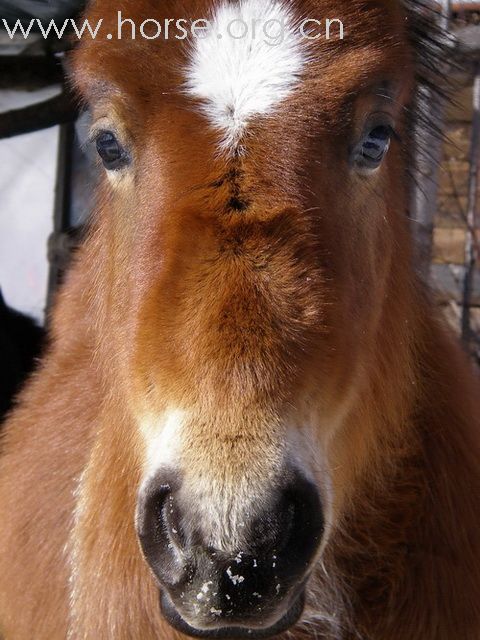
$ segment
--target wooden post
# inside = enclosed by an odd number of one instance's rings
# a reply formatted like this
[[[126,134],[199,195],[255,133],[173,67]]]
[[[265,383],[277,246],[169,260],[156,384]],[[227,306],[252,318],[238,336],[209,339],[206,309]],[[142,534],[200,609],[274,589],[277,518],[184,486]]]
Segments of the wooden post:
[[[426,282],[429,278],[432,254],[434,219],[436,212],[439,180],[438,176],[442,153],[442,141],[439,135],[421,120],[414,131],[416,146],[416,164],[411,205],[411,217],[414,224],[413,231],[417,247],[417,255],[420,273]],[[437,130],[441,127],[444,114],[444,103],[435,92],[428,87],[422,86],[417,97],[418,107],[422,113],[428,113],[428,118]]]
[[[470,153],[470,161],[468,195],[466,240],[465,251],[465,272],[463,284],[462,317],[462,339],[468,348],[471,337],[470,311],[473,283],[477,258],[475,235],[478,221],[477,201],[478,197],[480,162],[480,61],[476,61],[473,91],[473,114]]]
[[[420,118],[414,130],[414,136],[416,148],[414,178],[412,188],[410,208],[410,215],[414,225],[412,231],[416,242],[418,271],[425,281],[429,281],[432,255],[434,220],[437,207],[440,162],[442,158],[442,139],[438,132],[442,130],[445,112],[445,101],[441,96],[441,92],[436,91],[427,85],[423,85],[418,89],[417,102],[417,107],[420,113],[429,115],[425,118]],[[440,0],[441,10],[437,12],[438,27],[447,35],[450,27],[451,7],[451,0]],[[425,124],[427,119],[432,126]],[[438,77],[432,81],[438,82]]]

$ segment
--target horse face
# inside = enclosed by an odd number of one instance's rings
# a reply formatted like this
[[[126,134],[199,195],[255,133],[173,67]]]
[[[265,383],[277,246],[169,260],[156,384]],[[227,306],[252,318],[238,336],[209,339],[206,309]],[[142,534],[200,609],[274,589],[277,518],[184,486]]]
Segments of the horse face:
[[[374,343],[398,213],[386,204],[387,198],[401,201],[403,182],[392,130],[398,128],[408,66],[400,9],[395,2],[360,3],[354,2],[263,2],[247,0],[237,5],[208,1],[196,2],[192,16],[181,16],[182,3],[166,2],[158,21],[208,18],[214,31],[199,38],[83,43],[77,58],[77,83],[93,105],[93,134],[108,173],[99,225],[104,231],[109,297],[104,317],[117,328],[112,343],[129,413],[137,428],[141,480],[135,523],[143,552],[161,588],[163,612],[172,625],[192,636],[262,637],[281,632],[301,615],[304,590],[338,515],[351,471],[361,465],[362,446],[352,447],[345,429],[351,407],[361,392],[362,374]],[[236,20],[282,23],[285,38],[274,45],[246,36],[218,38],[218,33]],[[356,27],[344,39],[307,38],[296,29],[305,14],[320,21],[328,17]],[[146,3],[124,1],[121,13],[138,24],[150,17]],[[118,18],[99,1],[90,16],[112,26]],[[388,55],[395,44],[399,53],[393,62]]]

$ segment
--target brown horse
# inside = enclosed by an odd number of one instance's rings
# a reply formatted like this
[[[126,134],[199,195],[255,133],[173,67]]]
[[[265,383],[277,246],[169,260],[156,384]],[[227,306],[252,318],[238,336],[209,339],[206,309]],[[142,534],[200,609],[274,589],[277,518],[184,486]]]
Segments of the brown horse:
[[[182,0],[99,0],[90,7],[90,21],[103,20],[100,36],[83,40],[73,60],[73,78],[93,112],[93,137],[106,170],[89,236],[57,301],[49,351],[6,426],[0,462],[0,628],[5,640],[178,640],[183,637],[402,640],[478,640],[480,636],[480,389],[458,346],[444,331],[414,273],[406,212],[411,116],[415,87],[436,46],[425,29],[421,7],[385,0],[190,0],[187,12]],[[208,19],[210,28],[181,40],[180,26],[193,19]],[[345,36],[317,37],[326,18],[342,21]],[[138,27],[135,40],[128,22],[120,40],[115,34],[118,9]],[[275,29],[275,43],[266,40],[269,28]]]

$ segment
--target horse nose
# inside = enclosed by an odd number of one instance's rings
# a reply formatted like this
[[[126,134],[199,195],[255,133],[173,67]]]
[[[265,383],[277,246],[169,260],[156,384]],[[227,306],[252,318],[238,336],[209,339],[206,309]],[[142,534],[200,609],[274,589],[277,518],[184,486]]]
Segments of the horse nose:
[[[303,588],[308,575],[310,566],[322,539],[324,524],[319,494],[315,486],[296,472],[284,488],[276,489],[269,508],[264,508],[248,521],[242,523],[242,541],[238,549],[226,551],[205,541],[204,529],[191,515],[183,495],[181,501],[178,482],[159,477],[149,485],[140,500],[137,515],[137,530],[144,555],[162,588],[162,606],[164,614],[171,624],[188,635],[196,635],[195,630],[228,629],[233,638],[235,629],[265,629],[271,627],[279,634],[279,628],[290,626],[299,616],[303,607]]]

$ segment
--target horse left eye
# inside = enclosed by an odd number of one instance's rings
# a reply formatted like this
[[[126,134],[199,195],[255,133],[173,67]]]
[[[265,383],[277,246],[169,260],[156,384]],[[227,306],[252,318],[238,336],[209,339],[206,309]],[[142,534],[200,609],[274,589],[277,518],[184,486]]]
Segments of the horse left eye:
[[[107,170],[117,170],[129,163],[129,156],[112,132],[108,131],[104,131],[99,133],[96,139],[96,149],[104,165]]]
[[[360,169],[366,171],[371,171],[377,169],[380,165],[389,148],[393,132],[392,127],[387,125],[381,125],[375,127],[368,132],[354,151],[354,163]]]

